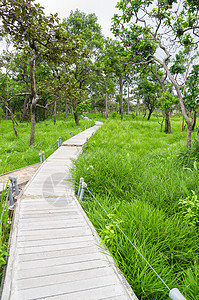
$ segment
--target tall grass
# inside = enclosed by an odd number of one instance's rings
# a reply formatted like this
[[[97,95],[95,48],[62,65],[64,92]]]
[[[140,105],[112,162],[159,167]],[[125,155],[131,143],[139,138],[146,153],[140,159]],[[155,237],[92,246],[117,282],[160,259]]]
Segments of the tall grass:
[[[199,239],[197,227],[189,224],[183,216],[179,203],[180,199],[185,199],[194,192],[199,196],[199,188],[198,184],[199,174],[198,169],[194,167],[198,162],[192,162],[188,168],[182,162],[182,149],[186,148],[186,136],[180,131],[181,125],[179,120],[173,119],[172,126],[172,135],[161,133],[155,118],[149,122],[135,119],[130,121],[108,120],[90,140],[87,147],[82,156],[78,158],[72,172],[77,188],[80,177],[84,177],[90,190],[94,193],[102,205],[106,208],[113,219],[117,221],[127,235],[165,281],[170,288],[178,287],[187,298],[194,300],[199,299],[199,284],[198,273],[199,269],[198,258],[198,249]],[[121,234],[115,226],[95,201],[87,194],[83,203],[83,207],[118,264],[120,268],[125,275],[139,299],[168,299],[168,292],[165,287],[125,238]]]
[[[10,228],[10,224],[8,216],[8,195],[6,194],[6,190],[7,189],[3,190],[0,196],[0,283],[2,278],[3,272],[3,268],[6,263],[6,257],[8,254],[8,243]]]
[[[41,151],[45,151],[45,156],[47,157],[53,153],[57,148],[57,140],[61,135],[62,142],[70,138],[70,133],[72,130],[74,135],[79,133],[78,128],[84,131],[84,127],[86,124],[87,128],[94,125],[94,120],[80,120],[80,126],[76,126],[71,114],[66,122],[63,117],[64,116],[60,116],[61,121],[59,119],[54,126],[53,120],[47,120],[36,124],[35,142],[33,146],[29,147],[30,139],[30,123],[21,123],[19,128],[17,128],[18,133],[18,137],[15,136],[13,130],[11,121],[7,121],[3,120],[0,121],[0,174],[23,167],[39,162],[39,158],[38,153]]]

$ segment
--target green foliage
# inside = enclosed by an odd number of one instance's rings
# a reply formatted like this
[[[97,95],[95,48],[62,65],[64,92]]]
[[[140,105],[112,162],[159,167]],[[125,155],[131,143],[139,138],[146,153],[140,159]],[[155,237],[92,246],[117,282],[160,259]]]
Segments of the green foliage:
[[[199,144],[196,139],[192,144],[192,147],[189,149],[188,150],[186,149],[179,151],[178,155],[178,159],[182,165],[183,167],[188,168],[191,170],[196,170],[198,169],[199,159]]]
[[[193,194],[188,196],[184,199],[180,199],[179,203],[180,213],[188,224],[192,226],[199,226],[199,201],[198,197],[194,191],[191,191],[192,193]]]
[[[6,188],[1,192],[0,201],[0,217],[1,221],[0,226],[0,283],[2,278],[4,267],[4,266],[6,263],[6,258],[8,255],[8,243],[10,228],[10,223],[8,215],[8,194],[6,194]]]
[[[63,115],[57,122],[55,126],[52,119],[50,119],[36,124],[36,129],[35,144],[30,147],[29,144],[29,136],[30,124],[25,122],[20,124],[20,128],[18,130],[18,137],[14,137],[11,121],[1,120],[0,141],[0,174],[23,167],[39,162],[39,158],[38,153],[44,150],[45,152],[45,156],[47,157],[53,153],[57,148],[57,143],[56,141],[60,135],[62,138],[62,142],[70,137],[70,131],[73,131],[74,135],[78,133],[78,128],[80,128],[83,132],[85,124],[88,128],[90,125],[94,126],[94,121],[82,120],[80,122],[80,126],[76,126],[73,120],[73,116],[68,114],[68,121],[64,120]]]
[[[83,203],[83,207],[115,259],[120,268],[125,275],[139,299],[164,299],[168,298],[168,292],[159,280],[120,233],[115,225],[111,221],[109,217],[113,218],[160,275],[170,288],[178,287],[187,299],[196,300],[199,293],[197,272],[198,268],[198,231],[186,221],[179,212],[179,199],[185,199],[192,189],[199,196],[199,189],[198,185],[199,175],[198,169],[191,172],[182,166],[178,157],[180,149],[185,148],[186,141],[180,132],[181,124],[181,119],[172,119],[173,135],[165,135],[159,132],[156,120],[152,118],[150,122],[144,121],[138,118],[133,121],[128,120],[120,121],[116,119],[107,121],[89,141],[87,148],[75,163],[73,174],[76,184],[76,189],[78,188],[79,178],[83,176],[90,190],[94,193],[98,200],[108,212],[109,216],[104,213],[94,199],[87,194]]]
[[[170,111],[170,110],[172,106],[173,105],[177,103],[177,97],[173,94],[169,92],[163,92],[160,99],[159,106],[160,108],[165,110]]]

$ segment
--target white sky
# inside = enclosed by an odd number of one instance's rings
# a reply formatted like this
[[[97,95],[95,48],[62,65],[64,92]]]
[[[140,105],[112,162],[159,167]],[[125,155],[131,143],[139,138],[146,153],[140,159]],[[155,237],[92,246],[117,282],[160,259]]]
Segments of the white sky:
[[[44,7],[46,15],[48,15],[51,13],[56,13],[56,11],[61,19],[66,18],[67,18],[72,10],[74,11],[78,8],[81,12],[85,12],[87,14],[91,13],[95,13],[98,19],[98,23],[100,24],[102,28],[102,32],[105,36],[106,37],[110,37],[114,38],[110,30],[111,26],[111,19],[117,11],[115,7],[118,1],[116,0],[36,0],[36,2],[40,3],[40,5]]]

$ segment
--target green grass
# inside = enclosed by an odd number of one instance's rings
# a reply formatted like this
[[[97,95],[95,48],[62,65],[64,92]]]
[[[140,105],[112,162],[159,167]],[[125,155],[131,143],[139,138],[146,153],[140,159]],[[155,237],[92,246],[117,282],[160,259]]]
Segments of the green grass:
[[[35,135],[35,142],[33,146],[29,147],[30,139],[30,123],[21,123],[19,129],[17,126],[18,137],[15,136],[13,130],[11,121],[0,120],[0,174],[13,170],[24,167],[28,165],[34,164],[40,161],[38,153],[41,151],[45,151],[45,156],[47,157],[53,153],[57,148],[57,140],[61,135],[62,142],[70,138],[70,133],[72,130],[74,135],[79,133],[78,128],[81,128],[81,132],[86,124],[87,128],[94,125],[94,120],[89,121],[80,119],[80,126],[76,126],[74,121],[72,115],[69,115],[68,120],[58,120],[55,126],[52,120],[47,120],[36,124]]]
[[[8,216],[8,195],[7,195],[5,190],[3,190],[0,196],[0,240],[0,284],[2,278],[4,267],[6,263],[6,258],[8,255],[8,243],[10,228],[10,222]]]
[[[181,133],[181,119],[172,118],[172,135],[167,135],[160,132],[160,127],[155,118],[148,122],[142,119],[126,120],[122,122],[118,120],[108,120],[90,140],[82,156],[78,158],[72,172],[77,188],[80,177],[84,177],[90,190],[94,193],[99,201],[107,210],[113,219],[117,221],[124,231],[159,274],[170,288],[178,287],[187,299],[199,300],[199,284],[198,273],[199,269],[198,258],[198,247],[199,241],[198,228],[189,224],[183,216],[179,203],[180,199],[188,199],[192,194],[192,189],[199,197],[199,187],[198,182],[199,178],[198,165],[196,158],[190,161],[189,167],[182,162],[186,152],[186,133]],[[83,207],[120,268],[125,275],[139,299],[168,299],[168,291],[160,281],[122,235],[96,202],[86,193]],[[196,137],[195,131],[192,138]]]

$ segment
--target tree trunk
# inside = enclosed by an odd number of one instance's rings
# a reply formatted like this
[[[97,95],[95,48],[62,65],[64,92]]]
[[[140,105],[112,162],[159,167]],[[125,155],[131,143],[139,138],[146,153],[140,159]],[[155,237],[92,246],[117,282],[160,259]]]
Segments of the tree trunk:
[[[74,114],[75,122],[78,127],[79,125],[79,115],[75,113]]]
[[[26,94],[23,107],[23,111],[20,121],[21,124],[23,122],[26,114],[27,106],[27,102],[30,96]],[[26,92],[27,94],[29,90],[28,81],[28,80],[27,77],[25,83],[26,81]]]
[[[162,64],[164,68],[167,73],[167,74],[175,89],[178,96],[179,101],[182,113],[186,123],[188,127],[187,134],[187,149],[191,148],[191,138],[192,126],[192,122],[190,121],[188,116],[186,112],[185,105],[184,105],[182,93],[181,94],[180,88],[177,82],[172,75],[169,70],[168,67],[165,62],[164,62],[160,64]]]
[[[106,110],[106,120],[108,117],[108,95],[106,91],[106,98],[105,102]]]
[[[191,139],[192,129],[192,125],[189,124],[187,130],[187,149],[190,149],[191,147]]]
[[[136,116],[140,115],[139,114],[139,103],[140,105],[139,101],[137,101],[136,110]]]
[[[65,118],[67,121],[68,109],[67,104],[67,100],[65,100]]]
[[[199,142],[199,129],[198,131],[197,138],[197,142]]]
[[[57,106],[57,95],[54,103],[54,126],[56,124],[56,120]]]
[[[30,142],[30,146],[34,144],[35,128],[36,121],[35,120],[35,116],[36,106],[33,104],[32,103],[30,108],[31,116],[31,127]]]
[[[153,109],[149,109],[149,112],[147,120],[150,120],[151,114],[152,116]]]
[[[96,103],[96,99],[94,100],[95,106],[94,111],[96,115],[97,112]]]
[[[36,123],[35,119],[36,105],[39,99],[39,98],[36,91],[36,87],[35,70],[35,60],[39,57],[38,53],[37,55],[34,55],[30,60],[29,64],[30,80],[30,84],[32,99],[31,108],[30,106],[31,114],[31,125],[30,142],[30,146],[33,145],[34,141],[35,129],[35,123]]]
[[[120,108],[121,120],[123,120],[123,77],[121,74],[119,78],[120,92]]]
[[[6,110],[10,112],[12,122],[13,126],[13,130],[14,130],[16,136],[18,136],[18,135],[15,125],[15,121],[14,116],[10,108],[8,107],[6,107]]]
[[[184,118],[183,116],[182,123],[182,133],[184,130]]]
[[[194,131],[196,123],[196,118],[197,114],[195,110],[194,112],[193,121],[192,127],[192,131]]]
[[[129,93],[129,84],[128,87],[128,96],[127,109],[127,115],[129,115],[129,104],[130,100]]]
[[[165,110],[165,130],[164,131],[166,134],[171,133],[171,127],[169,115],[169,112]]]

